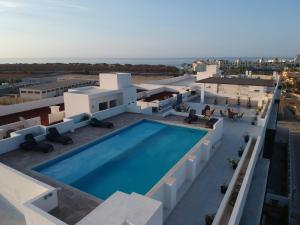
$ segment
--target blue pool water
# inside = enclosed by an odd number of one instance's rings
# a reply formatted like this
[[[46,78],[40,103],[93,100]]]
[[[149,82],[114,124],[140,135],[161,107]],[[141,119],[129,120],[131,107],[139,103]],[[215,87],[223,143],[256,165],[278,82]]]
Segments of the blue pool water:
[[[136,193],[145,194],[178,162],[207,132],[207,131],[170,125],[152,121],[144,120],[110,135],[48,162],[33,169],[34,170],[93,195],[104,200],[106,199],[117,190],[127,193],[136,192]]]

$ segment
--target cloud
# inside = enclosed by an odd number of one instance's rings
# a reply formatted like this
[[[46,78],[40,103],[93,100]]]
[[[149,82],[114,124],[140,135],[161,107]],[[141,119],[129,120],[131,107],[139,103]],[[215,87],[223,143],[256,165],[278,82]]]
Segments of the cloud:
[[[18,8],[23,6],[23,4],[13,1],[9,0],[11,1],[5,0],[0,0],[0,9],[3,8]]]
[[[82,10],[88,10],[89,8],[79,3],[74,2],[76,1],[62,0],[49,0],[45,1],[47,2],[49,6],[51,6],[69,9]]]

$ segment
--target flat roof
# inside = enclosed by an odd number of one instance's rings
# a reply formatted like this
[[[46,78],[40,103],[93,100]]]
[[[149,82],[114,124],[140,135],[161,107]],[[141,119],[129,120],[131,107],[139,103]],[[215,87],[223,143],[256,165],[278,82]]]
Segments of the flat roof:
[[[273,80],[260,79],[256,78],[252,79],[248,78],[235,78],[217,77],[211,77],[204,79],[195,82],[198,83],[209,83],[220,84],[239,85],[261,86],[271,87],[275,87],[274,86],[275,81]]]
[[[77,80],[73,79],[75,80],[67,80],[58,82],[54,82],[42,84],[30,86],[22,88],[24,91],[24,89],[35,90],[46,90],[60,88],[72,85],[84,84],[87,83],[87,84],[91,82],[92,81],[84,80]]]
[[[103,89],[99,87],[95,86],[86,86],[88,87],[80,88],[76,88],[72,89],[72,88],[67,92],[69,93],[82,94],[89,95],[93,95],[103,93],[119,93],[122,91],[120,90],[115,90]]]

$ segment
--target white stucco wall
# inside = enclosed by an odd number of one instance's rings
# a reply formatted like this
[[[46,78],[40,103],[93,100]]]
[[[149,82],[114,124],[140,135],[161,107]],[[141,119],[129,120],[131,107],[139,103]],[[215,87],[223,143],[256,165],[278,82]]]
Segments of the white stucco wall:
[[[68,117],[83,113],[90,113],[91,111],[89,100],[89,96],[87,95],[78,94],[69,92],[65,92],[64,94],[65,112],[66,117]]]
[[[129,73],[100,73],[99,76],[100,87],[104,89],[113,90],[115,90],[130,87],[132,83],[131,80],[131,74]]]

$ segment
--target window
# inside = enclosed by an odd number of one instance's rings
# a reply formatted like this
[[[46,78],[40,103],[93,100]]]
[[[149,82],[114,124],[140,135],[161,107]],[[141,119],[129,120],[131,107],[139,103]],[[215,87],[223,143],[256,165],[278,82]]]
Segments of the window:
[[[42,91],[43,94],[47,92],[46,91]]]
[[[21,91],[21,93],[28,93],[25,91]]]
[[[106,102],[101,102],[103,103],[99,103],[99,111],[106,110],[108,107],[108,103]]]
[[[32,94],[34,92],[32,91],[28,91],[29,94]]]
[[[109,102],[110,108],[116,107],[117,103],[116,100],[112,100]]]
[[[40,92],[38,91],[33,92],[36,94],[40,94]]]

